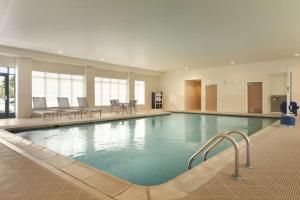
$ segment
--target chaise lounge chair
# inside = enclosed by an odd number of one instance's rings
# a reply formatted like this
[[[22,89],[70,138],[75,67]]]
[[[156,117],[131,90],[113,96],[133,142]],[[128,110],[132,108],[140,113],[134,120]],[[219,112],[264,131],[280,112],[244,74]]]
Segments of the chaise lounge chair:
[[[86,97],[77,97],[78,102],[79,106],[83,113],[84,112],[91,112],[89,113],[95,112],[99,112],[100,118],[101,116],[101,109],[97,108],[90,108],[88,104],[88,102]]]
[[[50,120],[51,116],[54,120],[55,115],[57,115],[57,111],[51,110],[50,111],[47,107],[46,98],[44,97],[33,97],[33,107],[34,105],[33,112],[31,113],[36,114],[42,115],[43,120],[48,116]]]
[[[82,113],[81,109],[77,108],[71,108],[69,102],[68,98],[66,97],[57,97],[59,110],[58,111],[61,118],[62,114],[66,114],[68,117],[74,115],[76,117],[77,115],[82,117]]]

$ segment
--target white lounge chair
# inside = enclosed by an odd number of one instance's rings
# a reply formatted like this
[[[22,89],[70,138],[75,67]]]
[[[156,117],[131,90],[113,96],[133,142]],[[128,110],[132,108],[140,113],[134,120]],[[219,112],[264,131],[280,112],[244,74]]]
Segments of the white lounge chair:
[[[130,100],[128,104],[128,107],[127,108],[130,113],[132,113],[133,110],[136,114],[137,110],[136,106],[137,100]]]
[[[74,115],[76,117],[77,115],[81,117],[82,119],[82,112],[80,108],[71,108],[69,102],[68,98],[66,97],[57,97],[58,102],[59,112],[60,117],[63,115],[61,114],[66,114],[68,117]]]
[[[101,116],[101,109],[97,108],[90,108],[86,97],[77,97],[78,102],[79,106],[83,113],[84,112],[91,112],[89,113],[95,112],[99,112],[100,118]]]
[[[111,106],[111,112],[115,112],[114,111],[117,113],[120,111],[121,107],[118,99],[112,99],[110,100]]]
[[[31,113],[36,114],[42,115],[43,121],[48,115],[49,119],[51,118],[55,119],[53,118],[57,115],[57,111],[51,110],[47,108],[46,98],[44,97],[33,97],[33,107],[34,105],[33,112]]]

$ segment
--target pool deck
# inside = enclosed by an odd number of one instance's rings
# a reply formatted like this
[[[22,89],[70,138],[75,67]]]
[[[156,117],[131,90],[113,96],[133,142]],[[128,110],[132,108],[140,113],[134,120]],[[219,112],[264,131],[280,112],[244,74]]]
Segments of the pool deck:
[[[68,125],[73,124],[88,123],[108,121],[133,118],[148,117],[158,115],[163,115],[170,114],[170,112],[159,110],[143,110],[145,111],[140,111],[136,113],[131,114],[111,113],[103,113],[100,119],[97,114],[91,115],[83,115],[83,118],[78,117],[74,118],[75,117],[71,118],[64,117],[57,119],[58,118],[53,119],[49,119],[47,118],[44,120],[40,117],[21,119],[14,118],[8,119],[0,119],[0,129],[4,129],[15,130],[21,129],[32,128],[49,127],[57,125]]]
[[[232,147],[226,150],[170,181],[162,185],[145,187],[132,184],[70,159],[64,157],[2,130],[0,134],[0,147],[1,153],[0,172],[0,199],[101,199],[105,200],[112,199],[127,200],[182,199],[186,200],[207,199],[300,199],[300,134],[300,126],[298,125],[294,128],[283,128],[273,124],[250,137],[251,143],[252,169],[241,168],[242,181],[236,181],[231,178],[234,168]],[[20,128],[23,124],[27,127],[34,126],[44,126],[48,124],[52,125],[56,123],[72,123],[68,119],[56,121],[43,121],[39,119],[14,119],[11,121],[7,120],[0,123],[1,128]],[[166,113],[150,112],[141,114],[146,116]],[[244,152],[246,146],[242,141],[239,148]],[[108,119],[112,118],[116,119],[120,117],[108,115],[102,117]],[[244,154],[242,152],[240,165],[244,163]],[[64,188],[73,187],[72,191]],[[88,118],[83,121],[93,120]]]

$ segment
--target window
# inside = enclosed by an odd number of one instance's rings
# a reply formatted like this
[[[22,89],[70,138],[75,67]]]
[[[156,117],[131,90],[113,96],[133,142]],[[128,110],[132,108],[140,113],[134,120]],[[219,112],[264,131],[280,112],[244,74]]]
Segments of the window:
[[[105,106],[110,105],[110,100],[113,99],[119,99],[120,102],[126,102],[128,98],[127,97],[127,80],[119,79],[113,79],[107,78],[95,77],[95,105],[98,106]]]
[[[135,81],[135,99],[137,100],[137,104],[145,104],[145,81]]]
[[[32,71],[32,96],[37,97],[46,97],[47,102],[47,106],[52,107],[57,107],[57,97],[68,97],[71,106],[78,106],[77,97],[82,97],[84,94],[84,80],[83,76],[78,75],[62,74],[43,72]]]
[[[2,66],[0,64],[0,73],[2,74],[0,84],[0,115],[3,117],[14,117],[15,109],[15,69],[13,68]]]

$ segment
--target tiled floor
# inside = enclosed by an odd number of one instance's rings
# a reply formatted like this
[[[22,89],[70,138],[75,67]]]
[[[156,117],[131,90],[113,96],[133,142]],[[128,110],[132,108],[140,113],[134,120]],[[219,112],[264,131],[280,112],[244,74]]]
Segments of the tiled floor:
[[[39,165],[15,152],[2,144],[0,144],[0,200],[44,200],[48,199],[67,200],[95,200],[99,198],[93,196],[51,172]]]
[[[295,128],[279,128],[270,135],[255,146],[252,146],[252,164],[254,169],[241,168],[242,181],[233,180],[230,176],[233,171],[233,164],[230,164],[215,176],[199,188],[194,191],[189,197],[184,198],[184,200],[217,199],[296,199],[300,199],[300,127],[299,125]]]
[[[71,123],[90,122],[105,120],[108,120],[121,118],[136,117],[140,117],[152,115],[163,114],[168,113],[160,110],[143,110],[136,113],[123,113],[125,114],[120,113],[116,114],[117,113],[103,113],[100,119],[98,115],[99,114],[88,115],[90,114],[84,114],[83,117],[84,118],[76,117],[69,118],[65,116],[61,116],[63,117],[58,119],[57,118],[53,119],[46,118],[44,121],[41,117],[28,118],[24,119],[18,119],[14,118],[8,119],[0,119],[0,129],[6,129],[22,127],[27,127],[48,125],[59,124]]]
[[[216,199],[300,199],[300,125],[292,129],[286,128],[275,128],[273,133],[263,138],[257,142],[252,147],[252,165],[254,169],[241,168],[242,181],[233,180],[230,176],[233,171],[233,162],[228,165],[215,176],[187,196],[183,200]],[[88,193],[30,160],[24,157],[5,146],[0,143],[0,199],[6,200],[18,199],[22,200],[33,199],[68,199],[72,200],[97,199]],[[16,121],[17,124],[22,122]]]

